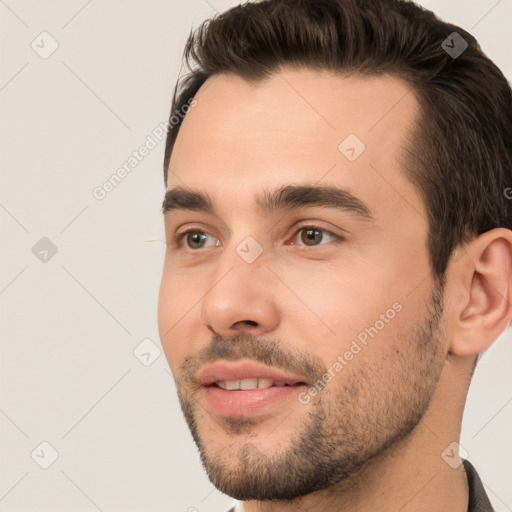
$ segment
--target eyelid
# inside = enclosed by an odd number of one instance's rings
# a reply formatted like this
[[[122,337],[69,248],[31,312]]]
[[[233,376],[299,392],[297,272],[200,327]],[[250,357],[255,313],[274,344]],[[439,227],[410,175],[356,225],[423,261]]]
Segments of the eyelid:
[[[315,229],[324,232],[335,239],[329,243],[338,243],[346,239],[344,236],[334,233],[333,231],[321,226],[317,222],[311,221],[304,221],[293,228],[292,239],[295,239],[300,232],[301,231],[306,228]],[[183,247],[183,241],[189,232],[195,232],[213,236],[210,232],[198,227],[188,227],[183,230],[179,230],[174,234],[173,239],[174,245],[179,249],[188,249],[189,252],[198,252],[205,248],[193,249],[187,247]],[[310,246],[293,243],[288,245],[298,246],[304,249],[314,249],[328,244],[322,244]],[[288,235],[286,239],[289,239]],[[215,244],[216,247],[219,244]]]

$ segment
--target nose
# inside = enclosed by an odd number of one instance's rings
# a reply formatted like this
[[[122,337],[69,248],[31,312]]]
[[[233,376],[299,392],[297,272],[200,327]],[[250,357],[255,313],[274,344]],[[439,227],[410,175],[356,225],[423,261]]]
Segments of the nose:
[[[211,283],[207,283],[209,289],[203,299],[201,307],[201,321],[211,332],[224,337],[234,336],[244,331],[256,335],[262,335],[275,330],[279,323],[280,314],[274,291],[276,284],[276,279],[266,266],[264,252],[254,262],[248,263],[236,252],[235,247],[230,245],[225,247],[223,254],[218,259],[218,265]]]

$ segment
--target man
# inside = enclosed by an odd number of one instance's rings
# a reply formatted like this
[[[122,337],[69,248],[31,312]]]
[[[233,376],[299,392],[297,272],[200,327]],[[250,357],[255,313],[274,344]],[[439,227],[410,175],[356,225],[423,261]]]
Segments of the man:
[[[477,472],[468,461],[458,461],[458,443],[465,398],[478,355],[493,343],[511,321],[512,209],[505,191],[512,181],[512,114],[510,86],[471,35],[412,3],[398,0],[266,0],[236,7],[201,26],[187,41],[186,56],[192,72],[178,84],[173,103],[164,166],[167,191],[163,202],[167,247],[159,299],[159,332],[184,414],[210,479],[219,490],[239,500],[238,512],[298,511],[492,511]]]

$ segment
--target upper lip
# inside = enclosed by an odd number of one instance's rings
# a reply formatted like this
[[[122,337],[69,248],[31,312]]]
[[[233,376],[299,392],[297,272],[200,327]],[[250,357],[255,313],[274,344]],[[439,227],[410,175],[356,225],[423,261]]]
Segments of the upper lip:
[[[277,369],[249,362],[240,362],[236,363],[222,362],[217,362],[202,369],[198,375],[198,380],[201,385],[208,386],[220,381],[236,381],[253,378],[266,378],[274,381],[291,385],[301,383],[305,384],[304,380],[301,376],[285,373]]]

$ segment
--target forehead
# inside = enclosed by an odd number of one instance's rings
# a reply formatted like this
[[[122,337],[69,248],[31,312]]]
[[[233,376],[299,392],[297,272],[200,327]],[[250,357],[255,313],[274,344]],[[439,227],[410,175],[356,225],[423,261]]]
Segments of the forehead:
[[[243,206],[254,202],[253,197],[259,190],[294,184],[321,182],[345,188],[369,203],[376,204],[389,212],[391,204],[395,214],[413,207],[419,212],[423,209],[418,192],[405,176],[402,158],[417,116],[418,104],[414,93],[405,82],[390,76],[369,77],[343,76],[323,71],[287,69],[281,71],[262,81],[251,83],[234,75],[218,75],[209,79],[196,95],[197,105],[189,110],[182,125],[170,160],[168,187],[183,186],[216,195],[220,203]]]

